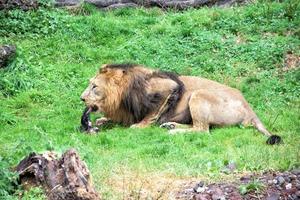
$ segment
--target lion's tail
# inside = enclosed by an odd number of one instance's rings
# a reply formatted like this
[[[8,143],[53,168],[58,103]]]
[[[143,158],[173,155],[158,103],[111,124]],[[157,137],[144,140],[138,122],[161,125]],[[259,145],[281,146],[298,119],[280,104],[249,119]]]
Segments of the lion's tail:
[[[280,136],[271,134],[264,126],[257,116],[256,117],[252,119],[252,125],[260,132],[267,136],[268,138],[266,142],[267,144],[271,145],[278,144],[282,142],[282,140]]]

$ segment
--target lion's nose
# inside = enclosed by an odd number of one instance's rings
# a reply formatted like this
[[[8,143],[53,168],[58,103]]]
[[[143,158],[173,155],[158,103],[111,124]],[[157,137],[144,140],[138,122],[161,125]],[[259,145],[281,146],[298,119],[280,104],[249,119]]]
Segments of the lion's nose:
[[[80,98],[84,103],[85,99],[86,98],[81,97]]]

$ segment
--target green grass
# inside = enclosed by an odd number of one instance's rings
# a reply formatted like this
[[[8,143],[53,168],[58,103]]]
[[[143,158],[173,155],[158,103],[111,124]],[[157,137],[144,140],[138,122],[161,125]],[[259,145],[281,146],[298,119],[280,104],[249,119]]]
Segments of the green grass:
[[[20,11],[0,12],[0,43],[15,43],[18,48],[17,59],[6,69],[0,69],[0,173],[0,198],[17,198],[17,193],[8,182],[15,180],[9,169],[32,151],[42,152],[48,150],[63,152],[70,148],[75,148],[90,169],[96,188],[105,199],[126,199],[130,195],[137,198],[140,188],[151,198],[158,194],[156,187],[167,188],[169,183],[177,180],[204,179],[210,181],[229,178],[220,172],[228,162],[236,163],[238,173],[269,170],[288,170],[300,166],[300,69],[283,72],[285,54],[289,52],[300,56],[300,10],[289,6],[293,0],[282,3],[270,3],[262,2],[242,7],[228,8],[205,8],[180,12],[171,11],[165,12],[158,9],[124,9],[107,12],[96,11],[89,7],[70,14],[65,10],[42,9],[38,11],[24,12]],[[132,129],[120,127],[105,130],[98,135],[86,135],[79,132],[80,118],[84,106],[80,101],[79,97],[101,64],[112,62],[127,62],[127,60],[160,69],[175,71],[181,74],[206,77],[240,89],[269,130],[283,137],[284,145],[270,146],[265,145],[266,138],[252,128],[229,127],[212,129],[211,134],[192,133],[190,134],[172,135],[157,127],[142,129]],[[41,198],[38,190],[25,193],[25,198]]]

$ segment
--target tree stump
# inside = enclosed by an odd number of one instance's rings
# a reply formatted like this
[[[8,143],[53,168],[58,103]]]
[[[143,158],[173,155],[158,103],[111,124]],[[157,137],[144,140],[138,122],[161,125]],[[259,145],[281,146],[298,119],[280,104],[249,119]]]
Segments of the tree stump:
[[[19,179],[21,183],[25,188],[37,186],[42,186],[46,193],[49,200],[99,200],[100,198],[96,192],[91,181],[89,171],[85,163],[81,161],[78,154],[74,149],[67,150],[59,159],[57,154],[52,152],[48,152],[41,154],[32,153],[21,161],[16,168],[19,175]]]

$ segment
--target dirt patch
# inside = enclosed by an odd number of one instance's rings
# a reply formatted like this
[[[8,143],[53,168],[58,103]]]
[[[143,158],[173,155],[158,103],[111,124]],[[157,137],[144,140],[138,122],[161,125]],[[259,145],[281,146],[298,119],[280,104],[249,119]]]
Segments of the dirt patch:
[[[199,182],[195,185],[191,185],[184,187],[185,188],[177,193],[176,199],[180,199],[211,200],[224,200],[222,199],[238,200],[242,199],[251,200],[259,199],[276,200],[282,199],[283,200],[300,200],[300,169],[289,172],[272,172],[272,171],[261,174],[254,174],[243,176],[237,181],[232,182],[228,183],[214,183],[206,185],[205,182]]]
[[[106,186],[110,192],[111,192],[120,199],[132,200],[141,199],[175,199],[178,195],[178,191],[180,191],[185,187],[196,184],[199,179],[203,180],[208,181],[209,179],[205,177],[199,177],[195,178],[191,177],[179,177],[173,174],[169,174],[165,172],[152,172],[146,171],[142,169],[138,170],[131,170],[125,167],[122,169],[115,170],[110,174],[105,175],[109,178],[103,180],[102,184]]]
[[[288,52],[285,57],[284,62],[284,66],[283,71],[289,71],[300,67],[300,56],[298,55],[293,54],[292,52]]]

